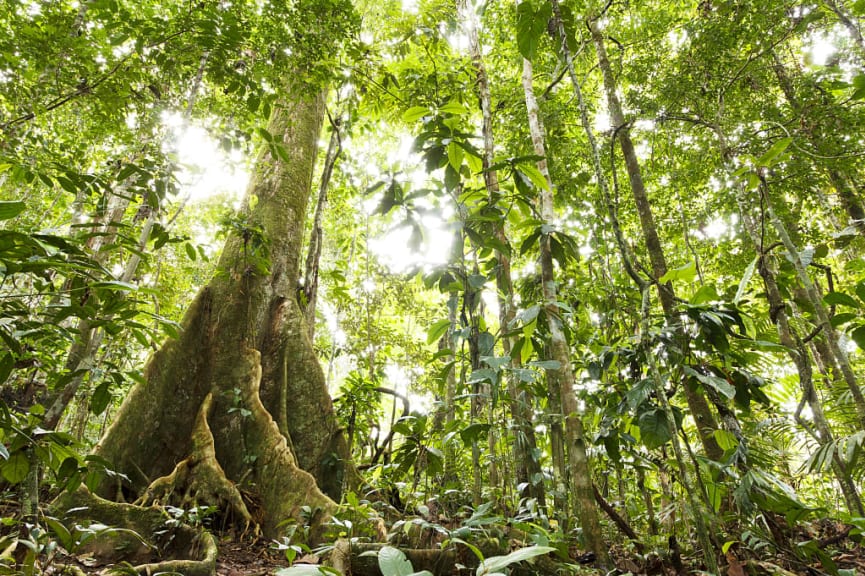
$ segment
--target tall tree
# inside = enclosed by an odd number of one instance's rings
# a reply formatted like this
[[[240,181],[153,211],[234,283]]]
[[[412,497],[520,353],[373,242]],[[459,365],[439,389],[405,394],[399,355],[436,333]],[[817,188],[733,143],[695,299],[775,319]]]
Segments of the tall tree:
[[[217,275],[200,291],[184,317],[180,338],[168,340],[146,365],[145,382],[132,390],[96,451],[130,480],[120,488],[149,499],[154,493],[191,493],[205,500],[236,493],[239,486],[257,495],[258,509],[248,511],[268,534],[275,534],[281,522],[290,517],[299,518],[302,505],[322,509],[326,516],[333,508],[331,497],[338,497],[346,484],[357,482],[345,440],[336,421],[322,371],[311,345],[302,311],[296,298],[304,224],[324,110],[324,78],[308,73],[286,77],[266,130],[265,145],[257,160],[242,211],[232,221],[233,230],[220,257]],[[336,49],[340,38],[351,28],[353,18],[350,6],[333,4],[331,28],[321,27],[313,40]],[[99,491],[106,496],[114,495],[117,487],[105,480]],[[313,15],[328,7],[307,6]]]
[[[538,162],[538,168],[543,176],[545,185],[538,193],[537,207],[541,223],[545,230],[540,237],[541,278],[545,312],[550,331],[549,359],[557,366],[547,369],[547,377],[553,381],[558,391],[564,415],[567,438],[567,450],[569,465],[569,485],[573,494],[573,502],[589,547],[597,554],[599,565],[603,567],[609,565],[610,559],[600,526],[592,488],[592,475],[587,452],[587,442],[575,389],[576,384],[569,346],[564,331],[558,299],[558,289],[551,248],[551,233],[555,216],[553,206],[553,183],[547,168],[545,144],[532,82],[532,69],[529,61],[524,58],[522,79],[532,141],[535,154],[543,159]]]

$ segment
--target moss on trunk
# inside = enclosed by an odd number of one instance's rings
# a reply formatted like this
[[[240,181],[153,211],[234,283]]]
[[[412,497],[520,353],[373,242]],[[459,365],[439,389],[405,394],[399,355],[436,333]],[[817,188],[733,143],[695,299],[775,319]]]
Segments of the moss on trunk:
[[[96,450],[129,480],[121,484],[126,497],[138,498],[158,478],[156,487],[188,499],[190,493],[227,504],[242,518],[251,514],[268,536],[277,534],[279,524],[290,517],[299,518],[302,505],[321,509],[325,518],[335,505],[325,493],[337,498],[346,482],[358,482],[326,390],[324,376],[313,351],[295,295],[304,222],[324,107],[324,94],[290,84],[270,120],[268,131],[283,143],[281,152],[269,145],[262,151],[248,189],[246,206],[235,220],[235,230],[226,243],[215,277],[198,294],[184,317],[180,338],[168,340],[146,365],[144,383],[136,386],[126,399],[116,419]],[[117,497],[117,484],[106,480],[98,491],[102,496]],[[251,493],[254,507],[247,502],[248,514],[236,494]],[[187,486],[178,486],[180,472],[186,476]],[[189,466],[206,464],[196,475]]]

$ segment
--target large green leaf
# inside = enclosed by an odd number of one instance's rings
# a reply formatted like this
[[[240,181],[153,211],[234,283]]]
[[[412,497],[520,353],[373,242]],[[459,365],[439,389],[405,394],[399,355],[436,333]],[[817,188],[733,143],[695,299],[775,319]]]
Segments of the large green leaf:
[[[638,426],[640,430],[641,439],[648,449],[653,449],[660,447],[671,439],[671,432],[664,412],[660,409],[655,408],[642,413],[638,420]]]
[[[726,380],[717,376],[704,374],[685,365],[682,370],[689,375],[694,377],[704,385],[713,389],[727,398],[731,399],[735,397],[735,387]]]
[[[857,300],[849,295],[841,292],[829,292],[823,297],[824,302],[829,305],[842,305],[854,308],[860,308],[861,306]]]
[[[427,343],[431,344],[438,341],[447,331],[451,324],[449,319],[441,319],[443,320],[436,321],[430,328],[427,333]]]
[[[410,576],[414,571],[412,565],[401,550],[390,546],[385,546],[378,552],[378,561],[379,567],[383,576]]]
[[[407,123],[413,123],[422,118],[431,114],[429,108],[421,106],[415,106],[408,109],[404,112],[402,116],[402,120]]]
[[[556,551],[556,548],[548,546],[533,546],[516,550],[504,556],[494,556],[483,560],[477,569],[476,576],[490,576],[494,573],[498,573],[512,564],[527,560]]]
[[[860,349],[861,350],[865,350],[865,325],[861,325],[855,329],[850,333],[851,337]]]
[[[479,423],[475,422],[458,432],[463,442],[464,446],[469,447],[475,442],[483,436],[487,434],[491,427],[491,425],[486,423]]]
[[[24,210],[25,206],[24,202],[18,201],[0,201],[0,220],[5,220],[10,219],[18,215]]]
[[[20,451],[14,453],[6,460],[0,464],[0,472],[7,481],[11,484],[17,484],[24,480],[30,468],[30,464],[25,453]]]
[[[784,137],[775,142],[765,154],[755,161],[758,167],[768,167],[773,165],[778,162],[781,155],[789,146],[794,139],[790,137]]]
[[[530,60],[534,58],[539,42],[545,32],[552,13],[551,3],[544,1],[538,2],[526,1],[519,4],[517,11],[517,30],[516,34],[518,49],[523,57]]]
[[[697,272],[695,262],[692,261],[678,268],[670,270],[658,280],[661,284],[673,281],[691,282],[696,278]]]
[[[746,269],[739,283],[738,288],[733,300],[733,304],[738,304],[744,295],[748,285],[756,269],[756,267],[760,259],[759,255],[753,259]]]

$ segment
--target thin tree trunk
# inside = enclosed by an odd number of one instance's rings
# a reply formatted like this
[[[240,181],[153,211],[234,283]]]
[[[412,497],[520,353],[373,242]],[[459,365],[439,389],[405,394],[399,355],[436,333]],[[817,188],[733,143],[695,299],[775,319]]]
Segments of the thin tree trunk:
[[[527,392],[518,390],[518,379],[512,369],[506,375],[509,408],[514,425],[514,460],[518,483],[524,486],[523,495],[535,498],[541,506],[545,505],[545,492],[543,482],[537,480],[542,477],[540,464],[534,456],[536,445],[531,410],[531,398]],[[500,197],[498,178],[496,171],[491,169],[494,163],[494,145],[492,109],[488,76],[483,60],[475,15],[463,0],[459,0],[458,9],[467,23],[466,29],[469,39],[469,48],[477,81],[477,89],[482,110],[484,151],[482,161],[489,205],[496,208]],[[521,367],[520,359],[513,356],[513,337],[509,334],[515,315],[514,299],[510,255],[501,249],[496,249],[496,283],[502,346],[504,355],[510,358],[509,365],[513,370]],[[504,218],[493,225],[495,238],[501,246],[510,246],[504,227]]]
[[[645,348],[645,355],[648,361],[650,377],[654,383],[655,395],[665,415],[668,426],[674,453],[680,473],[679,477],[690,509],[690,516],[695,525],[698,539],[702,546],[709,573],[718,574],[718,567],[715,551],[705,519],[700,501],[697,496],[687,468],[677,432],[678,428],[673,411],[666,394],[663,384],[663,380],[657,365],[654,351],[650,349],[649,328],[649,321],[650,299],[648,285],[643,289],[642,300],[641,345]]]
[[[304,311],[310,340],[314,340],[316,307],[317,301],[320,261],[323,243],[323,231],[322,222],[327,203],[329,185],[335,164],[341,153],[342,147],[339,118],[335,119],[330,119],[332,130],[321,177],[306,261],[303,288],[306,301]]]
[[[447,373],[445,387],[445,429],[450,432],[454,429],[456,418],[456,410],[455,401],[457,393],[456,360],[456,334],[457,310],[459,302],[458,292],[451,290],[447,304],[449,325],[446,334],[446,345],[450,352],[446,359],[451,365]],[[448,443],[445,447],[445,481],[456,481],[459,476],[458,455],[452,444]],[[459,257],[462,258],[462,235],[456,231],[453,242],[454,246],[452,258],[456,255],[456,247],[459,246]]]
[[[822,330],[830,350],[837,364],[851,393],[859,422],[860,429],[865,430],[865,399],[849,360],[846,352],[840,344],[838,334],[831,322],[821,296],[816,286],[811,279],[801,259],[799,251],[793,242],[784,224],[777,215],[773,207],[773,203],[769,193],[769,187],[765,175],[760,173],[760,191],[770,220],[787,251],[788,259],[792,262],[798,278],[806,293],[809,302],[814,309],[817,326]]]
[[[654,536],[658,535],[658,528],[657,519],[655,515],[654,505],[652,493],[646,486],[645,473],[641,466],[636,465],[635,470],[637,477],[637,487],[642,496],[646,511],[647,521],[650,534]]]
[[[676,327],[681,340],[683,339],[675,303],[675,296],[671,283],[661,284],[658,280],[667,273],[667,264],[642,176],[641,169],[625,118],[616,91],[616,84],[606,52],[603,36],[599,30],[595,21],[590,20],[589,25],[596,50],[599,66],[602,72],[610,116],[616,131],[625,162],[633,196],[636,206],[652,268],[653,279],[657,282],[660,301],[668,324]],[[696,422],[699,436],[707,456],[714,461],[720,461],[723,457],[723,452],[713,434],[719,428],[704,396],[687,385],[682,387],[692,416]],[[574,74],[573,81],[577,83]]]
[[[795,414],[797,422],[812,435],[819,446],[824,447],[834,442],[834,436],[813,383],[813,373],[811,361],[806,347],[790,326],[786,307],[776,281],[776,264],[772,255],[764,253],[760,235],[747,207],[740,204],[741,216],[744,227],[760,256],[759,271],[765,287],[770,316],[777,328],[780,342],[785,348],[789,357],[796,367],[802,396]],[[844,465],[838,458],[836,451],[832,466],[850,513],[860,515],[864,513],[861,498]],[[811,411],[814,431],[802,415],[802,408],[807,404]]]
[[[576,513],[580,520],[587,546],[597,555],[598,563],[602,568],[610,565],[610,557],[602,533],[592,487],[592,477],[581,416],[582,412],[578,404],[575,392],[576,381],[571,364],[569,346],[565,337],[558,301],[558,294],[550,245],[550,233],[542,233],[540,239],[540,255],[544,308],[550,332],[548,358],[557,362],[559,367],[547,369],[547,377],[557,384],[565,421],[569,467],[569,482]],[[553,204],[553,183],[547,166],[544,140],[537,103],[534,94],[531,63],[523,59],[523,86],[534,153],[543,158],[536,163],[545,180],[546,187],[538,191],[537,207],[542,224],[551,225],[555,220]]]

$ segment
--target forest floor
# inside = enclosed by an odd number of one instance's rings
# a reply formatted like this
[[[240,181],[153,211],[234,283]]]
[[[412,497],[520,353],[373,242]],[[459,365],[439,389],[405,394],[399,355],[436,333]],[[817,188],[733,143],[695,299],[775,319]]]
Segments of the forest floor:
[[[849,534],[851,527],[826,519],[810,522],[811,531],[794,530],[783,535],[787,543],[783,548],[768,544],[756,553],[733,544],[722,559],[720,576],[788,576],[865,575],[865,547],[857,537]],[[236,532],[217,535],[218,543],[216,576],[271,576],[289,565],[284,553],[276,548],[273,542],[263,538],[253,539],[238,539]],[[673,550],[659,549],[642,555],[634,553],[632,548],[623,542],[612,544],[610,551],[617,570],[607,574],[626,574],[654,576],[673,576],[702,573],[701,558],[690,556],[685,552],[678,554]],[[129,573],[118,566],[99,560],[90,553],[66,554],[60,549],[48,563],[40,561],[34,574],[54,574],[69,573],[103,575]],[[553,574],[558,564],[554,561],[540,570],[527,566],[513,572],[520,575]],[[314,554],[297,558],[296,564],[316,564],[321,561]],[[572,566],[588,559],[578,550],[571,550]],[[581,576],[605,575],[585,565],[578,568]],[[458,570],[455,566],[451,574],[471,575],[475,570],[465,568]],[[1,570],[5,574],[24,574],[25,572]],[[71,567],[74,571],[62,572],[61,566]],[[806,555],[805,550],[810,548],[812,552]],[[511,543],[518,548],[523,545]]]
[[[275,574],[277,570],[289,566],[283,554],[272,549],[262,542],[254,545],[244,542],[229,542],[220,544],[217,562],[217,576],[262,576]]]
[[[268,541],[260,540],[256,542],[230,540],[220,542],[216,576],[271,576],[289,565],[283,553],[274,549]],[[728,552],[721,570],[722,576],[794,576],[798,575],[825,576],[832,573],[816,558],[812,561],[804,561],[789,552],[778,552],[772,555],[764,555],[759,558],[741,553]],[[614,544],[611,548],[617,570],[611,573],[656,576],[673,576],[700,573],[699,560],[685,555],[676,560],[668,554],[649,554],[642,556],[628,553]],[[826,552],[835,564],[839,574],[865,575],[865,547],[845,539],[826,547]],[[107,574],[106,566],[87,566],[77,563],[86,574]],[[584,576],[596,575],[603,576],[604,572],[593,570],[587,566],[582,566],[579,573]],[[316,564],[320,560],[312,555],[298,559],[295,563]],[[464,570],[452,574],[474,574],[473,570]],[[519,570],[521,574],[534,573],[530,568]]]

